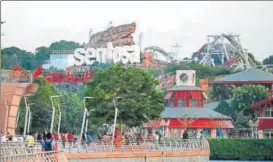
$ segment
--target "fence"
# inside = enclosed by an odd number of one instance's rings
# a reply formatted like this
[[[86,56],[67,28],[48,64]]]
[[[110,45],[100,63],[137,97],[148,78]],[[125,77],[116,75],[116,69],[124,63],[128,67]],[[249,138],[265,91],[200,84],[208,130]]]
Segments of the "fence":
[[[58,151],[42,151],[41,143],[37,143],[30,145],[24,142],[7,142],[1,145],[1,162],[54,162],[58,161],[62,162],[66,162],[67,160],[63,152],[75,153],[110,152],[155,152],[190,151],[209,150],[209,144],[207,140],[193,139],[187,139],[185,140],[162,140],[159,142],[146,140],[142,142],[138,143],[128,141],[126,142],[115,142],[114,144],[101,142],[81,143],[78,142],[74,143],[62,142],[58,142]]]
[[[1,162],[57,162],[55,161],[65,162],[67,161],[65,156],[62,154],[60,154],[56,151],[42,151],[42,148],[40,143],[36,143],[31,145],[26,144],[28,143],[20,142],[7,142],[2,144],[1,145]]]
[[[114,142],[114,144],[101,142],[81,143],[77,142],[75,143],[61,142],[57,143],[59,144],[60,151],[73,153],[92,152],[146,152],[157,152],[178,151],[190,151],[205,150],[209,150],[209,144],[207,140],[193,139],[184,139],[180,140],[163,140],[159,142],[151,141],[147,140],[143,142],[138,143],[129,141],[127,142]]]

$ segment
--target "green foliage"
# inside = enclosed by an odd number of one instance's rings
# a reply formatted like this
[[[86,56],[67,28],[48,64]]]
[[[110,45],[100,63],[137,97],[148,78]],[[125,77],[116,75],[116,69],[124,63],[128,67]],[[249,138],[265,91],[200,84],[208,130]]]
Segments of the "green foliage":
[[[118,65],[114,65],[105,69],[101,69],[96,72],[92,81],[87,84],[87,91],[86,96],[96,97],[93,99],[87,99],[87,107],[94,109],[90,115],[91,123],[112,123],[114,118],[114,111],[113,98],[118,96],[123,98],[118,100],[117,100],[116,104],[119,110],[118,117],[118,123],[122,123],[128,126],[138,126],[147,121],[153,119],[160,117],[160,115],[164,108],[163,105],[163,99],[162,92],[155,87],[159,84],[158,83],[152,74],[137,68],[129,67],[125,67]]]
[[[211,152],[210,157],[211,160],[273,160],[273,140],[271,139],[209,139],[210,148]]]
[[[270,56],[264,59],[263,62],[264,65],[269,64],[273,64],[273,55],[270,55]]]
[[[38,79],[34,81],[35,83],[39,84],[39,87],[34,96],[28,97],[27,100],[28,103],[34,103],[34,104],[30,106],[30,107],[32,114],[32,118],[31,131],[45,131],[45,130],[49,131],[51,121],[52,113],[52,107],[50,97],[57,94],[57,90],[55,86],[51,84],[46,83],[43,77],[38,77]],[[24,123],[25,115],[25,111],[21,111],[24,112],[20,114],[20,118],[19,127],[23,127]],[[25,110],[25,104],[24,100],[21,100],[20,108],[24,110]],[[55,115],[55,124],[54,126],[56,127],[58,120],[58,115]],[[55,107],[57,107],[57,101],[54,102]]]
[[[33,70],[37,68],[40,65],[44,64],[44,61],[49,59],[50,55],[53,50],[74,50],[74,49],[82,47],[79,43],[74,42],[70,41],[60,40],[62,41],[52,43],[49,47],[44,47],[44,46],[36,48],[35,53],[35,54],[18,48],[16,47],[9,47],[2,50],[1,49],[2,55],[2,59],[1,57],[2,64],[2,68],[7,69],[11,69],[16,65],[20,66],[27,70]]]
[[[233,115],[233,118],[237,127],[249,127],[249,125],[248,123],[250,119],[252,120],[256,120],[256,118],[255,111],[249,106],[254,103],[262,100],[267,98],[268,94],[268,89],[261,85],[243,85],[245,86],[234,88],[232,91],[232,104],[231,106],[236,110]]]
[[[62,114],[61,127],[60,132],[66,132],[64,133],[71,131],[75,133],[80,133],[81,125],[83,117],[83,102],[76,93],[66,92],[65,92],[61,94],[61,99],[62,103],[60,106],[60,107]]]
[[[232,116],[233,114],[233,109],[226,100],[222,100],[218,103],[220,104],[216,107],[215,111],[216,111],[223,114],[227,116]]]
[[[213,100],[219,101],[220,100],[225,100],[229,98],[230,97],[230,93],[231,89],[230,85],[212,85],[212,89],[209,93],[209,97]]]

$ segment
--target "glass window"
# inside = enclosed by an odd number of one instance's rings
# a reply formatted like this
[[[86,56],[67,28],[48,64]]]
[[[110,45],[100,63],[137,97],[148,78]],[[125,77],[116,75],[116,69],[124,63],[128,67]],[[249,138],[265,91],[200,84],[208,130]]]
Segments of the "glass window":
[[[197,101],[192,99],[191,98],[190,103],[191,107],[197,107]]]
[[[266,108],[264,114],[265,117],[273,117],[273,110],[270,108]]]
[[[186,105],[186,100],[183,100],[179,99],[178,102],[178,107],[185,107]]]

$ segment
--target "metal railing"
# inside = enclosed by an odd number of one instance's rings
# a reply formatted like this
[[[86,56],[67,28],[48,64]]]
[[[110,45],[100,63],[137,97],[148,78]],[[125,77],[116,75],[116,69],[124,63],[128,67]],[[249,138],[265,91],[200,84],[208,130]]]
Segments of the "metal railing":
[[[67,161],[65,156],[57,151],[42,151],[42,147],[40,143],[28,144],[24,142],[6,142],[2,144],[1,145],[1,162],[53,162],[58,161],[65,162]]]
[[[159,142],[146,140],[142,142],[138,142],[140,143],[130,141],[124,142],[114,142],[114,145],[110,142],[104,143],[106,142],[80,142],[82,143],[76,142],[77,143],[70,142],[72,143],[66,142],[58,142],[59,147],[60,151],[72,153],[89,152],[143,152],[152,152],[159,151],[157,152],[172,151],[190,151],[205,150],[209,149],[209,144],[207,140],[193,139],[185,139],[183,140],[162,140]]]

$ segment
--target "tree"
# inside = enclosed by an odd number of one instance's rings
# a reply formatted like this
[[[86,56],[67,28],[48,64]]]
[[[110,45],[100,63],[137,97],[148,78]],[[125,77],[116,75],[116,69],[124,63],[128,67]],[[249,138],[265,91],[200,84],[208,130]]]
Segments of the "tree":
[[[209,97],[213,100],[219,101],[221,100],[225,100],[230,98],[230,93],[231,89],[230,85],[223,84],[225,85],[212,85],[212,88],[210,92],[209,93]]]
[[[55,86],[51,84],[46,83],[43,77],[38,77],[34,82],[40,85],[34,96],[28,97],[27,102],[30,103],[34,103],[34,104],[30,106],[30,107],[32,114],[32,118],[31,131],[49,131],[51,122],[52,112],[52,107],[50,97],[57,94],[57,90]],[[20,107],[20,108],[24,108],[23,109],[22,113],[20,113],[20,118],[19,127],[23,127],[24,123],[25,115],[25,104],[24,100],[21,100]],[[58,118],[58,114],[55,115],[54,127],[57,128]],[[57,108],[58,101],[56,99],[54,102],[55,107]]]
[[[69,92],[65,92],[61,94],[61,103],[60,107],[62,114],[61,128],[61,132],[66,132],[71,131],[76,133],[80,133],[81,125],[83,117],[83,102],[76,93]]]
[[[264,65],[271,64],[273,64],[273,55],[270,55],[270,56],[264,59],[263,62]]]
[[[233,119],[235,122],[236,127],[249,127],[248,123],[249,119],[254,120],[256,120],[256,115],[254,111],[250,106],[252,104],[267,98],[268,94],[268,89],[261,85],[243,85],[245,86],[234,88],[232,91],[232,105],[230,105],[234,108],[235,112],[233,116]]]
[[[225,100],[221,100],[219,103],[219,105],[215,108],[215,112],[216,111],[227,116],[231,116],[235,113],[234,112],[232,108],[229,103]]]
[[[90,119],[92,120],[92,123],[112,123],[114,118],[114,111],[113,98],[118,96],[123,98],[122,99],[115,101],[119,111],[117,120],[119,124],[124,124],[130,127],[133,126],[139,126],[148,121],[159,117],[164,108],[163,105],[163,98],[161,90],[156,88],[158,84],[157,80],[154,78],[152,74],[142,70],[138,68],[129,67],[125,67],[118,65],[114,65],[105,69],[101,69],[96,72],[92,81],[87,84],[87,91],[86,96],[91,96],[96,98],[87,100],[87,106],[93,109],[90,115]]]

